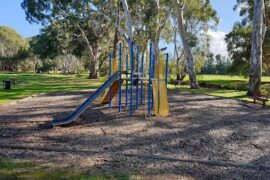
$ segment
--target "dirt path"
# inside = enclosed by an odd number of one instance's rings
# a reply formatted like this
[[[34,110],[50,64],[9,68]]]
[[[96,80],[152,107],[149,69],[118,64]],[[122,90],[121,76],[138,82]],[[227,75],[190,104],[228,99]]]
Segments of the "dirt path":
[[[60,117],[66,115],[82,102],[89,92],[83,92],[59,93],[27,98],[11,104],[1,106],[0,115],[0,140],[1,148],[0,155],[5,157],[37,161],[47,167],[53,166],[74,168],[88,173],[95,174],[106,172],[118,172],[132,174],[140,174],[152,177],[163,175],[174,178],[185,178],[190,179],[197,178],[270,179],[270,109],[248,103],[204,95],[194,95],[186,93],[169,93],[170,110],[171,114],[168,118],[156,117],[144,117],[144,106],[135,112],[133,117],[128,117],[127,109],[118,114],[117,108],[110,109],[93,105],[81,116],[79,121],[71,125],[64,127],[49,128],[48,123],[53,117]],[[5,145],[17,146],[17,149],[4,148]],[[19,147],[34,147],[24,151]],[[35,147],[42,147],[38,151]]]

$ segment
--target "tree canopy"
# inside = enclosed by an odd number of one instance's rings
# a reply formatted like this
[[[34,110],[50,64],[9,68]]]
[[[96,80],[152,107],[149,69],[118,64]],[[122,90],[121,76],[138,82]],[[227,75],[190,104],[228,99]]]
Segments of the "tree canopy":
[[[20,59],[24,58],[27,54],[26,50],[28,47],[28,41],[18,34],[15,30],[5,26],[0,26],[0,69],[3,70],[12,70],[16,69]]]

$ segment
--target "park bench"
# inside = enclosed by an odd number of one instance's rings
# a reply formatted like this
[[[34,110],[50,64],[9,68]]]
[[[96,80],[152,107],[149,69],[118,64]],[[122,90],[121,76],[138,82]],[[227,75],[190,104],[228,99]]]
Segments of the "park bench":
[[[252,100],[253,98],[253,102],[255,105],[256,101],[262,102],[262,105],[265,106],[266,102],[270,101],[268,100],[269,96],[269,92],[267,95],[259,94],[252,96],[251,97]]]

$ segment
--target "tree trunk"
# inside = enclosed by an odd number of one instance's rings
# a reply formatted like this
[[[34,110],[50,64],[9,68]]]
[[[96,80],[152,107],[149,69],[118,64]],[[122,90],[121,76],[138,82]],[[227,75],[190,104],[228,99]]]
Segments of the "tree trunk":
[[[99,51],[99,47],[96,43],[96,45],[93,49],[93,58],[91,58],[89,70],[90,70],[89,77],[89,79],[94,79],[99,78],[99,55],[100,55],[98,51]]]
[[[118,27],[117,29],[116,27],[114,36],[113,49],[112,57],[114,60],[117,56],[117,52],[118,48],[117,49],[118,41]]]
[[[128,5],[126,0],[121,0],[123,6],[126,19],[126,24],[128,32],[128,37],[130,42],[132,39],[132,23],[131,16],[129,10]]]
[[[248,93],[246,93],[250,96],[253,96],[260,93],[261,84],[262,68],[262,54],[263,56],[262,48],[265,31],[264,22],[264,15],[265,9],[264,4],[264,0],[255,0],[254,3],[254,14],[253,25],[252,46],[251,52],[250,67],[249,82]]]
[[[89,68],[90,69],[89,78],[90,79],[95,79],[99,77],[99,73],[98,66],[99,68],[98,61],[94,60],[90,62],[92,63],[91,64]]]
[[[89,75],[89,79],[94,79],[99,77],[99,55],[100,55],[98,51],[99,50],[98,41],[96,41],[92,46],[90,43],[83,29],[78,25],[77,26],[81,33],[82,37],[86,44],[88,51],[90,59],[90,63],[89,68],[90,72]]]
[[[156,59],[154,59],[158,61],[159,49],[159,38],[161,37],[157,37],[157,39],[152,40],[153,50],[153,55],[154,55]]]
[[[198,89],[199,87],[196,77],[196,73],[194,67],[194,60],[191,49],[188,42],[188,37],[187,33],[185,29],[184,22],[183,10],[184,6],[180,5],[177,1],[178,0],[173,0],[173,2],[176,8],[178,25],[179,33],[181,37],[183,45],[187,59],[187,63],[188,71],[190,82],[190,87],[193,89]]]
[[[114,38],[113,47],[113,52],[112,57],[114,60],[117,56],[117,52],[118,38],[118,27],[115,28]],[[118,15],[117,18],[117,25],[120,26],[120,19]],[[120,6],[118,2],[118,11],[117,9],[119,15],[120,12]]]

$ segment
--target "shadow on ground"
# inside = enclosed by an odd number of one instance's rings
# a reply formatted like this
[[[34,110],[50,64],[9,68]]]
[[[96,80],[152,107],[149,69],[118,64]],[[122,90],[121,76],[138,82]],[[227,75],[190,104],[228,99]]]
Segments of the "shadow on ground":
[[[62,118],[77,107],[90,92],[72,92],[72,93],[45,95],[22,100],[11,107],[7,106],[3,107],[0,112],[0,139],[2,146],[0,154],[4,157],[29,160],[45,164],[53,164],[58,167],[75,168],[90,174],[98,174],[107,172],[131,174],[139,174],[143,176],[159,176],[216,179],[222,178],[237,179],[270,179],[270,125],[269,108],[262,108],[261,106],[223,98],[185,93],[170,92],[169,98],[170,106],[170,116],[165,118],[145,116],[145,108],[144,104],[134,112],[134,116],[128,117],[128,108],[123,107],[123,111],[119,114],[117,107],[98,106],[98,101],[89,107],[86,112],[81,115],[78,121],[68,126],[52,128],[46,126],[52,118]],[[11,144],[27,148],[12,149],[3,147]],[[36,147],[44,147],[43,151],[34,148]]]

